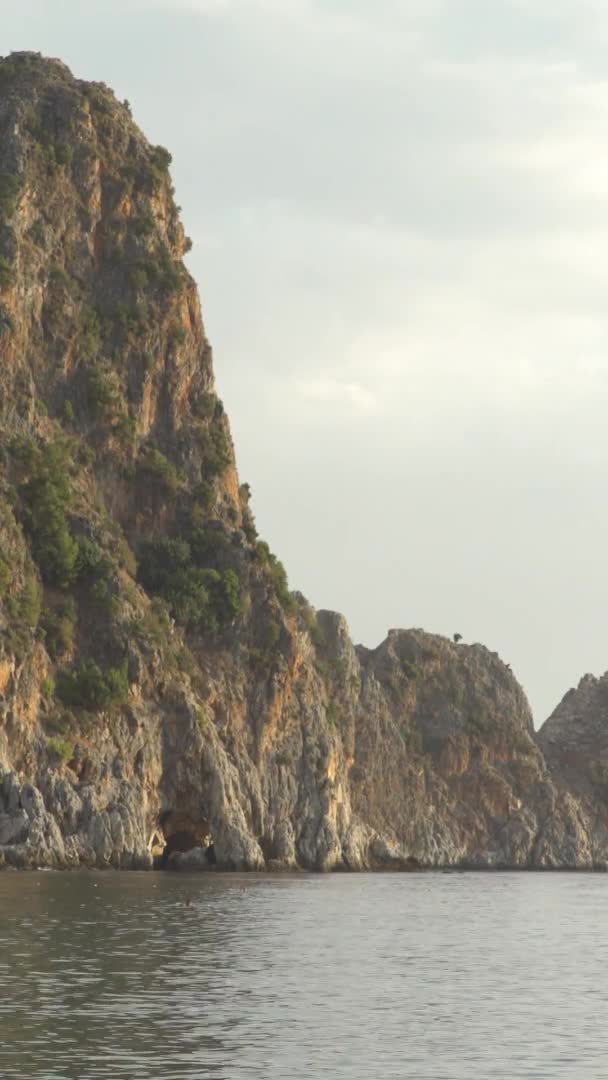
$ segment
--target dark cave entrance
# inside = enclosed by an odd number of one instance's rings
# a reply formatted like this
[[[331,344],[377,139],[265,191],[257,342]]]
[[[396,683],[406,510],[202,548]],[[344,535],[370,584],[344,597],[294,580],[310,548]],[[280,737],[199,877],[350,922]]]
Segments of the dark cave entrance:
[[[155,835],[156,844],[154,862],[157,869],[171,869],[171,856],[175,853],[184,854],[200,848],[204,853],[206,863],[210,866],[215,865],[217,861],[213,839],[211,835],[208,822],[203,818],[195,820],[187,815],[173,811],[167,811],[161,817],[160,826]]]
[[[170,857],[174,852],[185,853],[197,848],[204,847],[207,863],[210,865],[215,865],[217,860],[215,853],[215,848],[212,840],[205,845],[201,845],[197,837],[192,833],[185,831],[175,833],[168,838],[159,861],[159,868],[164,869],[168,868]]]

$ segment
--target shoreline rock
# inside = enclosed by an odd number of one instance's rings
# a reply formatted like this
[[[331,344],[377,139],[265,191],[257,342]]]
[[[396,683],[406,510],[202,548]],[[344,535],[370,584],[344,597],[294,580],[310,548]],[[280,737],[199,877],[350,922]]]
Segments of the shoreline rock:
[[[189,245],[173,195],[168,150],[151,145],[107,86],[77,80],[61,62],[22,52],[0,62],[0,866],[145,869],[164,857],[183,867],[204,866],[202,850],[212,842],[219,870],[325,871],[589,867],[608,864],[608,740],[603,726],[608,682],[586,678],[536,735],[524,691],[495,652],[417,630],[392,630],[376,650],[354,645],[342,615],[312,608],[301,594],[290,592],[284,567],[257,534],[247,484],[240,484],[228,418],[219,399],[196,286],[182,261]]]

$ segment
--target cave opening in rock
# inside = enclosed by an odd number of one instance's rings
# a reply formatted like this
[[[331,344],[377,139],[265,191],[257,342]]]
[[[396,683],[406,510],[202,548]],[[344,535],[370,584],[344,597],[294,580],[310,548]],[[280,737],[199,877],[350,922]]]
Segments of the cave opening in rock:
[[[192,833],[187,831],[182,831],[172,834],[167,840],[160,861],[160,867],[164,868],[168,867],[171,856],[174,852],[185,853],[192,851],[194,849],[204,849],[207,863],[214,866],[216,862],[215,848],[211,837],[205,844],[201,844],[199,838]]]
[[[155,865],[160,869],[168,869],[177,864],[178,859],[172,857],[186,854],[195,851],[202,852],[206,865],[215,865],[217,861],[213,839],[208,823],[205,818],[196,819],[177,811],[166,811],[162,816],[154,837],[156,841],[155,856]]]

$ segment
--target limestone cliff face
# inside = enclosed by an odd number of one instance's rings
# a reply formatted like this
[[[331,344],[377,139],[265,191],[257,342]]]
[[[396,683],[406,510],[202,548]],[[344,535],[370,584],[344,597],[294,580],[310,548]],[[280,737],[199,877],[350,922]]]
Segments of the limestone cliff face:
[[[576,799],[587,824],[588,846],[593,860],[602,861],[608,848],[608,673],[599,678],[587,674],[580,682],[577,688],[569,691],[539,732],[539,744],[551,771],[559,780],[560,785]]]
[[[148,867],[162,852],[174,865],[207,866],[211,840],[217,865],[234,868],[301,867],[321,869],[422,865],[592,866],[608,860],[601,776],[592,770],[595,734],[577,748],[556,713],[537,741],[524,693],[496,654],[417,631],[393,631],[376,651],[354,647],[342,616],[313,610],[301,596],[289,592],[283,566],[257,536],[246,485],[239,486],[228,422],[217,394],[196,288],[181,260],[189,246],[173,198],[167,150],[150,145],[106,86],[78,82],[61,62],[21,53],[0,62],[0,863],[15,865]]]

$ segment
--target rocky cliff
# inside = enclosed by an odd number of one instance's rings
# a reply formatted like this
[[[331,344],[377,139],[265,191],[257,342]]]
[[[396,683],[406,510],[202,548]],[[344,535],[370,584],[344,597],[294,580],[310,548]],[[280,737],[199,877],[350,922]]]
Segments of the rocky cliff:
[[[564,703],[536,739],[526,698],[507,666],[481,645],[465,646],[417,630],[392,632],[375,651],[354,647],[342,616],[312,609],[303,597],[289,591],[283,566],[257,534],[246,485],[239,486],[228,422],[218,397],[195,285],[181,260],[189,245],[173,197],[167,150],[151,146],[107,86],[77,81],[60,61],[16,53],[0,64],[0,861],[9,865],[149,867],[154,861],[196,867],[353,869],[431,865],[549,867],[602,865],[608,858],[603,757],[604,725],[585,722],[607,691],[601,682],[578,690],[582,721],[571,724],[572,704]]]

